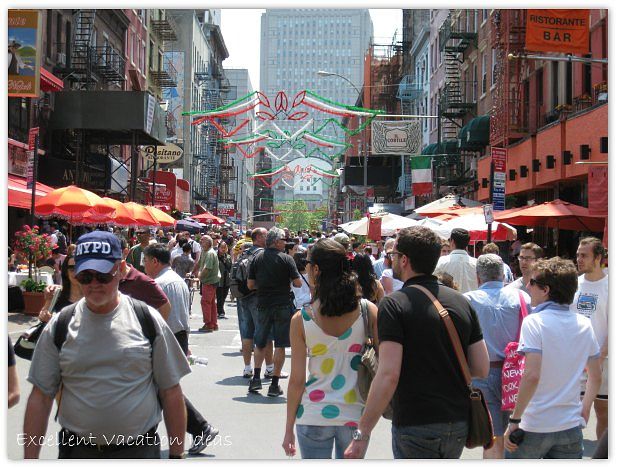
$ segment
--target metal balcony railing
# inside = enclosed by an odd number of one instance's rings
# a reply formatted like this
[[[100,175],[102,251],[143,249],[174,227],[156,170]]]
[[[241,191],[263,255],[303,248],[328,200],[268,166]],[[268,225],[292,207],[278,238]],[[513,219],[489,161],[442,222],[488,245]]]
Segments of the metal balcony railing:
[[[440,94],[440,103],[443,115],[450,117],[456,117],[465,115],[468,111],[473,110],[476,106],[476,99],[478,92],[476,91],[477,81],[457,81],[448,83],[445,85]]]
[[[162,41],[177,41],[177,26],[173,18],[167,16],[159,19],[150,18],[150,27],[154,34],[158,36]]]
[[[477,41],[478,33],[474,32],[467,32],[458,30],[452,23],[449,16],[444,22],[440,28],[439,33],[439,42],[441,51],[458,53],[465,52],[468,47],[472,46],[477,47]]]
[[[111,82],[121,82],[125,80],[124,76],[125,68],[125,59],[111,46],[105,45],[103,46],[93,46],[89,47],[89,50],[91,58],[92,69],[95,72],[105,80]]]
[[[165,57],[164,56],[163,63],[159,63],[159,68],[156,70],[150,70],[150,74],[154,84],[161,88],[174,88],[177,84],[177,79],[178,73],[169,58]]]
[[[415,77],[412,75],[406,75],[399,84],[397,94],[397,99],[404,101],[414,101],[418,99],[422,94],[423,90],[422,84],[414,81]]]

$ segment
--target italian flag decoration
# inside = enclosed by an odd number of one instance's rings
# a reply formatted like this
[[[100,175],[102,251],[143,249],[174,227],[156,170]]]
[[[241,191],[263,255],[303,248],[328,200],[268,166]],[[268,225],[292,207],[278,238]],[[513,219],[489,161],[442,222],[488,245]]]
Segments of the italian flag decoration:
[[[430,194],[433,188],[432,183],[432,173],[431,166],[432,156],[414,156],[410,158],[411,165],[412,187],[412,194],[415,196]]]

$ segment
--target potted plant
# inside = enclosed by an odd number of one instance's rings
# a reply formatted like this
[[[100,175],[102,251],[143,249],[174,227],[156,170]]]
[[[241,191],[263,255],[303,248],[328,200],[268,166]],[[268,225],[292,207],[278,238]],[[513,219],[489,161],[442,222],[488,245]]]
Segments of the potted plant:
[[[28,279],[23,281],[21,286],[24,290],[23,294],[26,313],[37,314],[44,303],[44,295],[45,283],[40,281],[36,274],[33,280],[33,268],[37,261],[48,259],[51,255],[52,245],[51,237],[47,234],[40,234],[38,226],[31,227],[25,224],[20,231],[16,232],[14,244],[14,251],[17,258],[27,263],[29,275]]]
[[[23,290],[22,294],[24,301],[24,312],[30,315],[38,315],[45,302],[44,290],[45,290],[47,284],[43,281],[39,281],[38,279],[30,278],[22,281],[20,285]]]

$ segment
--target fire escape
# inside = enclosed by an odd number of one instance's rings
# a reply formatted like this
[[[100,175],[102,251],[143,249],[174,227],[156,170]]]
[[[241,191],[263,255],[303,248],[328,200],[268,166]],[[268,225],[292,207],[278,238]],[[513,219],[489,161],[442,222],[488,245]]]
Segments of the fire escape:
[[[462,172],[460,167],[461,163],[457,139],[465,117],[469,113],[475,112],[476,104],[472,92],[476,85],[475,80],[469,81],[462,80],[460,68],[464,55],[468,48],[477,46],[477,32],[467,32],[462,30],[454,20],[451,12],[439,29],[439,41],[440,51],[444,53],[445,81],[439,96],[439,140],[434,154],[448,155],[435,158],[435,168],[445,168],[443,176],[447,179],[446,185],[453,185],[453,180],[449,184],[448,179],[457,179],[456,172]],[[451,167],[455,170],[447,170]]]
[[[176,23],[167,10],[158,10],[161,16],[157,19],[153,18],[150,19],[150,27],[152,31],[159,39],[163,43],[166,50],[162,58],[163,62],[159,61],[157,69],[151,69],[150,74],[153,84],[162,89],[164,98],[169,89],[177,87],[178,80],[178,73],[169,57],[167,48],[168,44],[177,40],[177,27]],[[177,119],[168,107],[166,114],[166,125],[167,137],[170,138],[176,135]]]
[[[107,43],[103,45],[95,45],[93,34],[97,10],[93,9],[84,10],[77,9],[73,11],[72,26],[72,39],[69,56],[64,63],[59,63],[54,69],[55,73],[70,81],[72,89],[84,91],[93,91],[98,88],[105,89],[105,85],[114,84],[121,85],[125,80],[125,60],[122,53]],[[85,180],[85,166],[91,164],[90,157],[91,146],[86,130],[72,129],[64,132],[61,136],[59,157],[75,161],[75,175],[74,180],[77,185],[84,186]],[[130,166],[128,159],[123,156],[119,145],[105,144],[93,149],[100,154],[104,154],[116,161],[115,166],[107,176],[113,180],[117,170]]]
[[[524,52],[525,38],[525,17],[524,10],[518,9],[501,9],[494,13],[492,24],[492,45],[498,51],[497,88],[494,94],[490,123],[490,146],[506,147],[511,143],[525,136],[526,132],[525,118],[523,106],[523,88],[525,68],[525,61],[519,60],[508,60],[508,53],[518,54]]]

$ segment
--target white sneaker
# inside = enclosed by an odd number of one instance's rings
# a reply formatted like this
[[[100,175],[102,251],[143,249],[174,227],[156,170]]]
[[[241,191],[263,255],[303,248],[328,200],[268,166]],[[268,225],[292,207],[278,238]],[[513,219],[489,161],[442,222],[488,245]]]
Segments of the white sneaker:
[[[264,374],[264,378],[267,379],[269,379],[273,377],[274,375],[274,369],[272,370],[266,370]],[[287,372],[281,371],[280,374],[279,378],[281,379],[285,379],[289,377],[289,375]]]

